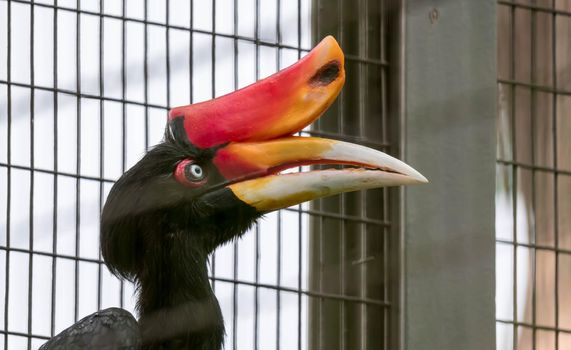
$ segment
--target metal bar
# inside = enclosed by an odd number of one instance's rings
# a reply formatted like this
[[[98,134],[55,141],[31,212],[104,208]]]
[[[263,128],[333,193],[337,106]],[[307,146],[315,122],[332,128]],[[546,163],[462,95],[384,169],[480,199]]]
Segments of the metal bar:
[[[282,249],[281,244],[282,234],[281,230],[282,214],[281,210],[277,212],[277,248],[276,280],[276,284],[278,288],[281,286],[281,262],[282,256],[281,251]],[[281,296],[280,291],[281,290],[277,289],[276,298],[276,306],[277,310],[276,323],[276,349],[280,350],[280,336],[281,300]]]
[[[396,248],[395,258],[391,259],[397,267],[393,268],[397,287],[393,289],[392,295],[397,305],[395,309],[399,310],[399,315],[393,313],[392,318],[397,335],[393,344],[398,350],[404,350],[407,336],[406,331],[407,322],[403,316],[407,314],[406,291],[406,224],[405,209],[407,204],[405,192],[404,188],[400,188],[395,191],[399,196],[391,202],[398,208],[390,218],[396,223],[394,227],[395,243],[391,248]],[[391,75],[398,85],[396,96],[393,100],[395,106],[395,110],[398,120],[392,124],[398,132],[396,145],[398,152],[397,154],[407,161],[406,156],[408,149],[406,138],[407,121],[406,114],[406,69],[405,65],[406,53],[406,5],[398,1],[396,2],[391,2],[392,6],[399,7],[397,19],[394,24],[398,31],[398,44],[390,57],[395,61],[400,63]]]
[[[260,242],[259,238],[260,234],[260,228],[258,223],[256,223],[255,230],[255,250],[256,254],[255,259],[255,279],[254,313],[254,348],[259,350],[259,338],[258,334],[259,326],[259,283],[260,249]]]
[[[302,232],[303,228],[302,226],[303,216],[299,211],[297,216],[298,220],[298,260],[297,283],[297,289],[302,291],[302,271],[303,257],[302,255],[303,251],[302,246],[303,242],[302,237]],[[298,321],[297,330],[298,341],[297,342],[298,350],[302,350],[302,297],[301,293],[296,294],[298,298],[297,303],[298,304],[297,311],[297,317]],[[300,207],[301,210],[301,204]]]
[[[238,285],[234,283],[233,288],[233,310],[232,329],[233,345],[233,349],[236,350],[237,348],[237,324],[238,302],[238,292],[237,294]],[[238,254],[239,250],[238,247],[238,242],[234,240],[233,247],[233,279],[236,280],[238,279],[238,261],[239,263]]]
[[[74,91],[65,89],[42,86],[38,85],[32,86],[29,84],[16,82],[12,82],[5,80],[0,80],[0,84],[29,88],[33,87],[38,90],[47,91],[55,93],[58,93],[75,96],[82,98],[116,102],[124,104],[128,104],[146,107],[150,107],[160,109],[168,110],[168,106],[163,105],[151,104],[126,99],[103,96],[83,93],[79,93]]]
[[[559,173],[555,172],[554,175],[554,226],[555,260],[555,286],[554,290],[555,324],[555,350],[559,350],[559,338],[560,334],[559,319],[559,271],[560,267],[559,262],[559,258],[561,250],[559,244],[559,229],[558,192],[558,187]],[[552,125],[553,168],[558,169],[557,126],[557,94],[552,94]],[[552,24],[552,52],[552,83],[556,89],[558,85],[557,72],[557,40],[556,13],[553,13],[551,18]],[[556,0],[553,0],[552,6],[555,10]]]
[[[212,24],[211,50],[211,98],[215,98],[216,95],[215,90],[215,42],[216,38],[214,32],[215,34],[215,5],[213,0],[212,7],[212,18],[211,16]],[[211,264],[213,277],[216,275],[216,252],[212,252],[212,262]],[[215,293],[216,287],[215,280],[212,280],[212,288]]]
[[[347,291],[346,285],[347,281],[346,266],[345,261],[347,261],[347,241],[346,222],[342,222],[340,226],[340,246],[339,251],[341,264],[339,273],[341,282],[341,294],[346,295]],[[347,327],[347,303],[343,301],[340,305],[340,327],[342,331],[339,332],[340,344],[341,349],[345,350],[347,347],[346,331]],[[345,134],[343,118],[344,120],[344,108],[345,94],[343,90],[341,90],[338,100],[338,107],[336,115],[337,129],[339,134]],[[338,25],[337,32],[340,44],[343,48],[345,44],[344,32],[343,5],[344,4],[343,0],[336,0],[337,9]],[[344,216],[346,213],[346,194],[341,194],[338,199],[339,203],[339,210]],[[358,138],[365,138],[362,134]]]
[[[28,170],[35,172],[61,176],[67,177],[76,178],[87,180],[99,181],[105,183],[114,183],[115,180],[104,178],[85,175],[81,175],[65,172],[55,171],[46,169],[27,167],[29,166],[23,166],[14,164],[10,164],[2,162],[0,162],[0,167],[11,169]]]
[[[105,164],[104,160],[105,148],[104,106],[104,102],[101,98],[99,101],[99,121],[100,125],[99,136],[99,179],[97,179],[99,186],[99,222],[101,219],[101,212],[103,208],[104,200],[104,174]],[[104,50],[103,48],[104,44],[103,36],[104,30],[104,24],[103,17],[99,17],[99,92],[100,96],[104,96],[104,72],[103,68]],[[101,264],[98,267],[98,279],[97,283],[98,287],[97,294],[97,309],[100,310],[102,306],[102,278],[103,270]],[[103,0],[99,0],[99,9],[102,14],[103,11]],[[101,249],[98,249],[98,256],[99,260],[102,260]]]
[[[322,241],[323,233],[323,217],[318,217],[316,226],[318,227],[315,233],[316,238],[314,237],[312,242],[310,237],[310,247],[313,245],[317,246],[309,253],[318,257],[309,259],[310,263],[316,260],[315,265],[310,271],[309,280],[310,278],[309,288],[314,289],[318,289],[320,293],[323,289],[323,284],[321,264],[323,257]],[[323,307],[323,299],[319,298],[316,303],[315,307],[316,311],[312,311],[310,302],[309,304],[310,312],[308,312],[309,319],[308,321],[309,329],[308,333],[312,331],[316,334],[312,337],[310,336],[308,340],[308,348],[321,349],[321,342],[323,331],[322,313]],[[317,42],[321,33],[321,12],[323,11],[322,0],[313,0],[313,6],[318,13],[315,16],[315,29],[312,38],[313,43]],[[321,129],[322,121],[318,119],[315,124],[311,129]],[[315,207],[323,209],[323,200],[319,199],[316,203]],[[340,91],[339,100],[342,98],[343,91]],[[310,275],[313,270],[316,277]],[[313,286],[311,280],[316,281]]]
[[[191,31],[189,34],[189,91],[189,99],[190,103],[193,103],[193,86],[194,70],[193,66],[194,62],[193,57],[193,37],[194,33]],[[191,30],[194,26],[193,18],[194,12],[194,1],[190,0],[189,3],[190,7],[189,12],[190,21],[189,22]]]
[[[366,128],[366,106],[368,94],[365,81],[368,71],[365,66],[358,64],[359,71],[358,78],[358,108],[359,134],[364,136]],[[360,18],[358,27],[359,39],[359,56],[367,57],[368,53],[368,29],[369,23],[368,18],[367,3],[363,0],[359,0],[359,9],[358,13]],[[367,338],[368,311],[365,304],[361,304],[359,312],[360,326],[360,346],[364,348],[368,348],[369,339]],[[359,225],[360,255],[361,261],[366,261],[367,257],[368,236],[366,225]],[[360,289],[359,294],[363,297],[367,296],[368,284],[368,268],[367,264],[359,264],[360,284]],[[360,191],[359,195],[360,217],[367,217],[367,191]]]
[[[536,33],[536,11],[531,11],[530,30],[531,41],[530,50],[531,58],[530,63],[531,67],[530,72],[530,80],[533,85],[535,85],[536,79],[536,71],[535,67],[536,59],[535,51],[536,47],[535,39]],[[531,267],[532,281],[532,308],[531,312],[532,316],[532,324],[536,326],[537,288],[537,255],[535,250],[532,250],[532,263]],[[535,101],[536,97],[536,90],[531,89],[530,108],[530,122],[531,126],[530,130],[531,150],[531,163],[535,165],[535,129],[536,125],[535,120],[536,117],[535,112],[536,105]],[[536,180],[535,171],[532,170],[531,175],[532,188],[531,193],[531,207],[535,224],[536,220]],[[532,350],[536,350],[537,334],[535,326],[532,330]],[[534,223],[532,237],[534,243],[537,243],[537,228]]]
[[[513,254],[514,263],[513,268],[513,295],[512,293],[513,301],[513,319],[514,321],[513,332],[512,336],[514,349],[517,349],[518,339],[518,331],[517,326],[515,323],[518,319],[517,308],[517,261],[517,249],[514,247]],[[517,168],[514,164],[512,167],[512,182],[513,186],[512,195],[512,205],[513,211],[512,215],[513,229],[512,235],[513,242],[517,242]],[[516,92],[515,85],[512,85],[511,92],[511,119],[512,153],[512,157],[515,162],[517,158],[517,154],[515,130],[515,117],[516,111],[515,94]],[[510,75],[512,79],[515,79],[515,19],[515,8],[512,6],[511,13],[511,24],[510,32],[511,42],[511,70]]]
[[[256,223],[255,238],[255,248],[256,252],[255,263],[255,284],[254,306],[255,310],[254,323],[254,340],[255,350],[259,349],[259,320],[260,316],[259,303],[259,285],[258,287],[260,276],[260,227],[259,223]],[[256,43],[258,40],[260,35],[259,30],[260,13],[259,12],[259,0],[255,0],[255,9],[254,36]],[[259,80],[260,76],[259,57],[259,45],[255,45],[255,81]],[[237,0],[234,0],[234,7],[237,8]],[[235,22],[237,19],[237,13],[235,13]]]
[[[276,285],[281,288],[282,280],[282,229],[281,225],[282,223],[282,212],[281,210],[277,212],[277,248],[276,280]],[[282,303],[280,290],[278,289],[276,293],[276,306],[277,310],[276,323],[276,349],[281,349],[281,313]],[[280,0],[277,0],[276,25],[276,40],[279,45],[282,40],[280,30],[281,32],[281,15],[280,10],[281,4]],[[276,69],[279,71],[281,67],[281,52],[278,46],[276,54]],[[298,1],[297,14],[297,23],[300,19],[300,12],[299,3]],[[301,233],[301,231],[298,224],[298,237]],[[259,1],[256,1],[256,6],[259,6]],[[298,167],[298,171],[300,171],[301,167]],[[299,37],[299,30],[298,32],[298,39]],[[258,8],[256,12],[259,12]],[[299,47],[299,40],[298,45]]]
[[[169,28],[170,20],[170,0],[165,0],[166,22],[165,38],[166,54],[166,86],[167,108],[171,108],[170,83],[170,26]],[[145,51],[145,61],[147,60],[146,49]],[[147,86],[147,81],[145,81],[145,89]],[[146,147],[148,142],[145,143]],[[145,24],[145,29],[147,26]],[[146,63],[145,68],[146,70]]]
[[[518,81],[514,79],[507,80],[509,79],[498,79],[498,84],[504,84],[527,88],[538,91],[556,94],[567,96],[571,96],[571,91],[567,90],[560,89],[553,87],[546,86],[530,83]]]
[[[81,174],[81,98],[77,97],[76,100],[76,170],[77,174]],[[80,179],[76,177],[75,186],[76,184],[75,201],[75,255],[79,257],[80,243]],[[80,19],[81,15],[77,12],[76,17],[76,40],[75,44],[76,50],[76,91],[81,94],[81,68],[80,35]],[[79,314],[79,263],[76,259],[74,269],[74,319],[77,323]],[[76,0],[76,6],[80,8],[80,1]]]
[[[319,293],[323,293],[324,287],[324,275],[322,269],[323,264],[324,266],[324,249],[323,228],[325,220],[322,215],[319,219],[319,228],[318,255],[318,263],[319,271],[317,272],[318,278],[318,287]],[[318,303],[318,316],[319,314],[318,322],[319,322],[318,326],[317,339],[318,339],[316,349],[323,349],[323,340],[325,332],[324,330],[325,328],[324,315],[324,298],[319,298]]]
[[[370,64],[387,67],[389,66],[389,62],[388,62],[383,59],[373,59],[359,56],[355,56],[350,54],[345,55],[345,57],[346,61],[352,61],[356,63],[365,63]]]
[[[235,283],[243,285],[256,287],[274,290],[284,292],[298,293],[312,297],[344,301],[374,305],[384,307],[390,307],[391,303],[387,301],[343,295],[339,295],[330,293],[317,292],[306,290],[299,290],[296,288],[292,288],[274,285],[271,284],[257,283],[247,281],[218,277],[209,277],[212,280],[230,283]]]
[[[126,97],[126,23],[125,19],[126,11],[126,0],[122,0],[122,14],[121,18],[122,22],[122,27],[121,34],[122,38],[121,43],[122,43],[121,58],[121,89],[122,111],[122,163],[121,167],[124,174],[127,169],[126,168],[126,103],[124,102]],[[120,307],[123,308],[124,304],[124,280],[120,278],[120,299]]]
[[[144,33],[143,37],[144,43],[144,55],[143,70],[144,80],[143,84],[144,92],[144,104],[147,105],[149,97],[148,70],[148,7],[148,0],[144,0],[143,6],[144,16]],[[145,113],[145,150],[149,150],[149,110],[147,106],[144,107]],[[167,94],[171,93],[170,92],[170,84],[168,84],[167,90]],[[171,99],[167,98],[167,105],[170,105],[170,100]],[[168,17],[168,4],[167,6],[167,19]],[[168,61],[168,54],[167,56],[167,63]],[[167,78],[169,75],[167,73]],[[168,18],[167,23],[168,25]],[[168,44],[167,49],[168,51]]]
[[[55,258],[58,258],[83,262],[88,262],[93,263],[102,264],[105,262],[102,260],[94,259],[81,257],[73,255],[60,254],[56,253],[52,253],[44,251],[40,251],[13,247],[0,246],[0,251],[11,252],[18,252],[27,254],[31,254],[38,255]]]
[[[534,244],[531,243],[513,242],[509,240],[501,239],[496,239],[497,244],[498,243],[507,244],[511,245],[515,247],[524,247],[536,250],[541,250],[550,251],[554,252],[558,254],[571,255],[571,249],[563,249],[565,248],[551,246]]]
[[[234,283],[233,288],[233,318],[232,323],[233,349],[237,350],[237,323],[238,301],[238,295],[237,290],[238,286]],[[238,90],[238,42],[235,38],[233,41],[233,80],[234,90]],[[233,278],[238,280],[238,242],[236,239],[233,243]],[[233,32],[236,36],[238,32],[238,15],[237,0],[234,0],[233,9]],[[212,20],[215,21],[214,15]]]
[[[34,214],[34,173],[32,170],[30,174],[29,211],[29,250],[33,250],[34,244],[34,222],[33,218]],[[28,279],[28,308],[27,313],[28,319],[27,330],[30,335],[32,332],[32,318],[33,296],[32,292],[33,280],[33,258],[32,254],[29,254]],[[34,168],[35,163],[34,154],[35,153],[34,136],[35,100],[35,91],[32,87],[30,91],[30,167]],[[30,84],[34,85],[35,78],[34,73],[34,0],[30,5]],[[29,350],[31,349],[31,338],[28,338],[27,346]]]
[[[387,227],[392,224],[388,221],[377,220],[368,218],[363,218],[355,216],[338,214],[318,210],[304,209],[300,209],[286,208],[282,210],[284,210],[301,213],[308,214],[313,216],[317,216],[325,218],[336,219],[345,221],[349,221],[367,224],[379,226],[383,226]]]
[[[383,266],[383,299],[389,299],[391,275],[389,268],[390,264],[392,251],[389,246],[392,235],[389,236],[390,228],[384,228],[382,242],[383,246],[382,250]],[[388,98],[387,73],[386,69],[381,69],[381,107],[382,139],[385,143],[389,139],[388,134]],[[385,61],[386,57],[387,44],[385,38],[385,32],[387,28],[387,20],[385,16],[387,12],[385,8],[386,2],[379,2],[380,12],[380,20],[379,27],[380,37],[380,58]],[[384,308],[383,313],[383,335],[384,333],[383,349],[389,349],[389,344],[393,343],[392,338],[395,337],[391,331],[390,326],[390,310]],[[382,200],[383,206],[383,218],[391,218],[390,201],[388,190],[382,189],[383,196]],[[395,156],[396,154],[393,150]]]
[[[298,213],[298,254],[297,287],[298,290],[302,290],[302,217],[301,213]],[[302,294],[298,292],[297,309],[298,323],[297,328],[298,342],[298,350],[301,350],[301,323],[302,325],[301,316],[302,312],[301,308],[302,302]],[[298,61],[301,57],[301,1],[298,0],[297,5],[297,21],[298,39],[297,37],[298,45]],[[276,34],[278,43],[281,44],[282,40],[281,31],[281,2],[278,0],[277,5],[278,9]],[[279,47],[277,56],[278,60],[277,70],[281,69],[280,52]],[[281,271],[277,281],[279,285],[281,282]],[[298,209],[302,210],[302,204],[298,204]],[[281,229],[278,237],[281,243]],[[299,167],[297,171],[302,172],[302,167]],[[278,251],[280,255],[280,261],[281,259],[281,251]],[[279,291],[278,293],[278,299],[280,296]],[[279,319],[279,312],[278,317]]]
[[[254,348],[258,350],[260,341],[258,332],[260,328],[260,290],[258,286],[260,279],[260,227],[259,223],[256,223],[255,240],[256,238],[256,255],[254,277],[255,284],[254,291]],[[260,37],[260,7],[259,0],[256,0],[255,4],[256,8],[254,20],[254,39],[257,43]],[[254,45],[255,53],[254,64],[255,78],[257,82],[260,77],[260,45]],[[238,1],[234,0],[234,23],[236,24],[238,20],[238,13],[237,11]]]
[[[513,325],[516,327],[521,326],[529,328],[535,328],[539,330],[550,331],[552,331],[562,333],[571,334],[571,329],[557,328],[548,326],[538,325],[534,325],[529,323],[523,322],[516,322],[509,320],[496,319],[496,322],[500,323]]]
[[[537,171],[540,171],[552,173],[556,175],[562,175],[571,176],[571,171],[560,169],[554,166],[554,167],[543,166],[528,164],[521,162],[502,159],[497,159],[496,162],[500,164],[509,165],[516,167]],[[556,97],[556,95],[553,96]]]
[[[5,345],[7,344],[7,340],[10,335],[14,336],[25,337],[29,338],[27,343],[30,343],[31,339],[32,338],[36,338],[41,339],[48,340],[51,338],[47,336],[46,336],[29,333],[16,332],[14,331],[0,330],[0,334],[5,335],[4,340],[5,338]]]
[[[53,196],[53,221],[52,244],[52,248],[53,254],[57,254],[58,232],[57,218],[58,206],[58,175],[57,177],[58,168],[58,92],[53,90],[53,109],[54,131],[54,147],[53,151],[54,163],[53,172],[54,170],[53,185],[54,189]],[[58,42],[57,38],[58,34],[58,17],[57,0],[54,0],[54,21],[53,34],[54,38],[53,45],[53,79],[54,89],[58,89],[58,69],[57,65],[58,61],[57,47]],[[57,269],[57,259],[52,256],[52,274],[51,307],[51,325],[50,334],[52,338],[55,334],[55,321],[56,299]]]
[[[9,328],[9,314],[10,272],[10,253],[6,251],[5,260],[6,258],[5,271],[5,289],[4,312],[4,327],[7,331]],[[8,164],[11,164],[11,146],[12,138],[11,134],[12,114],[12,101],[11,86],[7,86],[7,136],[6,140],[7,144],[7,160]],[[6,194],[7,198],[6,211],[6,244],[9,248],[11,244],[11,220],[10,216],[11,208],[11,169],[7,169],[7,187]],[[7,2],[7,20],[6,24],[7,28],[7,80],[11,82],[11,26],[12,22],[11,13],[11,2]],[[8,349],[8,336],[4,336],[4,349]]]

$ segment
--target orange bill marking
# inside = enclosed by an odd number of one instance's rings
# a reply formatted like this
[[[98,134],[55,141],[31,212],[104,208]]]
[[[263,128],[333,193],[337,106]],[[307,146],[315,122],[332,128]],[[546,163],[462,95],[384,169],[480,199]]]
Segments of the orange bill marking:
[[[331,150],[336,141],[324,139],[307,137],[288,137],[265,142],[233,143],[219,150],[216,155],[213,161],[220,173],[227,179],[234,179],[245,177],[259,176],[278,172],[285,169],[302,165],[308,165],[329,162],[322,157],[327,151]]]

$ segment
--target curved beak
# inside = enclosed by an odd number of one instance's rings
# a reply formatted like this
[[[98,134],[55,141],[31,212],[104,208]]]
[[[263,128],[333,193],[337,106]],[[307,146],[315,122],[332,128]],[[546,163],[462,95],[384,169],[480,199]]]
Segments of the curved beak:
[[[219,150],[214,158],[214,162],[221,174],[232,182],[227,188],[231,190],[237,198],[261,212],[276,210],[310,200],[344,192],[381,187],[427,183],[427,179],[417,171],[403,162],[382,152],[356,144],[333,140],[309,137],[297,137],[293,136],[264,142],[244,143],[233,143]],[[330,165],[345,165],[351,167],[342,169],[315,170],[307,172],[281,174],[282,171],[300,166],[317,164]]]
[[[350,143],[320,138],[291,136],[316,120],[333,102],[342,88],[345,78],[343,53],[334,38],[329,36],[297,63],[267,78],[233,93],[203,103],[175,108],[169,113],[170,129],[175,138],[182,138],[195,147],[215,149],[213,163],[226,181],[224,189],[231,191],[238,199],[261,212],[276,210],[313,199],[343,192],[380,187],[426,183],[426,178],[403,162],[377,150]],[[282,174],[282,171],[304,165],[348,165],[351,168],[316,170],[307,172]]]

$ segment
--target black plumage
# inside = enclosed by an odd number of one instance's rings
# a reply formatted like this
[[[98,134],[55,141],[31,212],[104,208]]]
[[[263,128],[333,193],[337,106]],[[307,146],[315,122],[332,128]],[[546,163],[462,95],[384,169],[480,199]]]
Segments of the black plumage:
[[[70,350],[121,349],[139,349],[141,346],[141,338],[139,328],[136,320],[130,313],[122,309],[116,308],[109,308],[95,313],[84,318],[48,341],[48,342],[41,346],[39,350],[65,349]]]

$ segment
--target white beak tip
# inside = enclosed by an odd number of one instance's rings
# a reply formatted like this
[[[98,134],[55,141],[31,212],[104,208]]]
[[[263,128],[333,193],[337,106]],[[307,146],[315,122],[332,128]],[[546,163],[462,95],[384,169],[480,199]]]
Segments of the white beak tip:
[[[412,184],[424,184],[429,183],[428,179],[423,175],[415,169],[409,165],[399,160],[395,159],[394,160],[392,165],[397,169],[398,173],[399,172],[407,177],[412,180]]]
[[[429,181],[426,177],[421,174],[417,172],[417,173],[411,176],[420,184],[425,184],[429,183]]]

